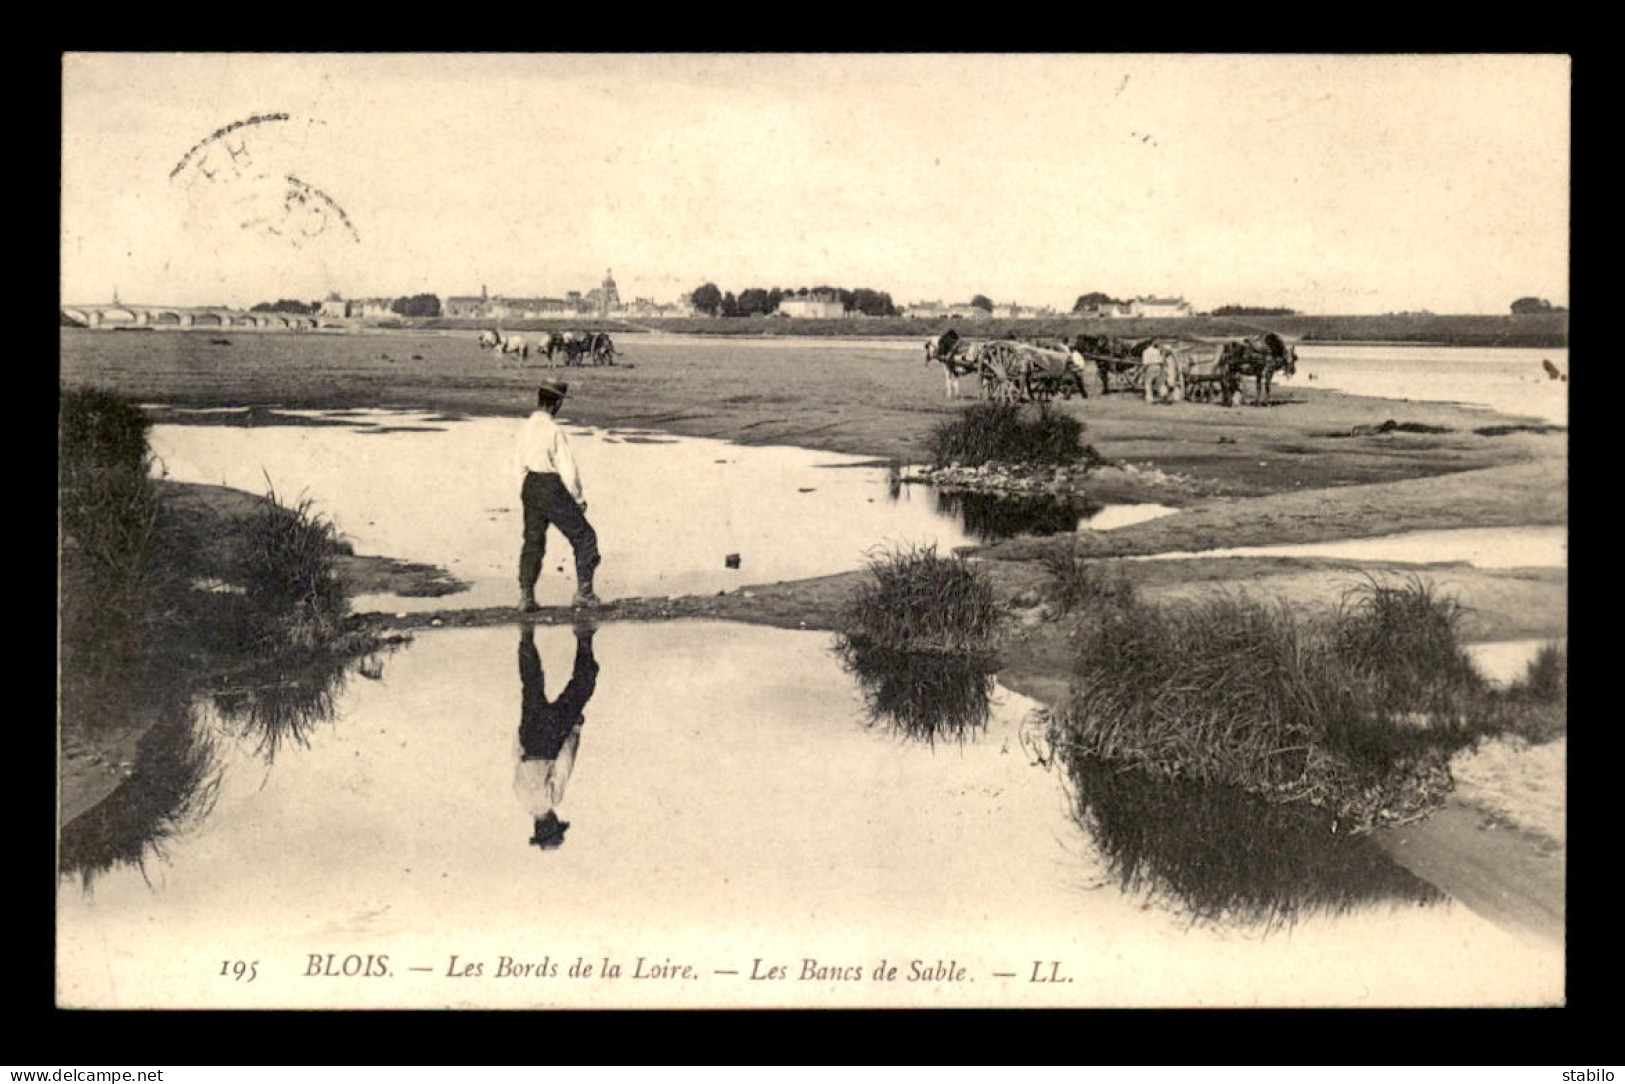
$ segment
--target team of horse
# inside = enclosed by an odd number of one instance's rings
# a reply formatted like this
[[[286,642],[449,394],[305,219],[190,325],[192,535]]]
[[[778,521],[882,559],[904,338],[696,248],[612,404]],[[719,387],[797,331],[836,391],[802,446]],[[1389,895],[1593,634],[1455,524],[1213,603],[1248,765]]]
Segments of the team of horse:
[[[1083,377],[1085,362],[1093,362],[1104,395],[1111,393],[1114,376],[1121,390],[1144,390],[1148,381],[1159,379],[1171,397],[1236,405],[1242,397],[1243,379],[1252,377],[1255,384],[1254,405],[1269,405],[1273,377],[1296,375],[1296,349],[1273,332],[1240,339],[1202,340],[1175,338],[1126,339],[1104,335],[1079,335],[1070,342],[1019,343],[1009,339],[975,344],[956,339],[945,351],[941,340],[928,340],[925,345],[926,363],[943,365],[948,398],[959,398],[961,376],[977,374],[982,398],[1009,401],[1047,401],[1058,395],[1088,397]],[[1162,373],[1148,372],[1147,350],[1155,344],[1162,357]]]
[[[612,338],[607,332],[555,331],[537,339],[533,347],[537,352],[546,355],[550,368],[561,354],[565,366],[602,365],[614,365],[616,355]],[[481,348],[491,350],[499,356],[517,354],[522,364],[531,356],[532,344],[522,335],[506,333],[496,329],[488,329],[479,334],[478,343]]]

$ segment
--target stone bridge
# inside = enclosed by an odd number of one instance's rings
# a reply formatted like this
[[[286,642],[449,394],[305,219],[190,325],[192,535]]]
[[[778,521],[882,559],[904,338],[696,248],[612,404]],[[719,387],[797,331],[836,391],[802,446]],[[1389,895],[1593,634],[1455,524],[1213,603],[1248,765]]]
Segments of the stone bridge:
[[[216,307],[186,307],[118,303],[91,305],[63,305],[60,310],[63,316],[85,327],[106,329],[122,327],[182,328],[203,327],[285,330],[306,330],[319,326],[318,317],[308,315],[268,312],[252,312]]]

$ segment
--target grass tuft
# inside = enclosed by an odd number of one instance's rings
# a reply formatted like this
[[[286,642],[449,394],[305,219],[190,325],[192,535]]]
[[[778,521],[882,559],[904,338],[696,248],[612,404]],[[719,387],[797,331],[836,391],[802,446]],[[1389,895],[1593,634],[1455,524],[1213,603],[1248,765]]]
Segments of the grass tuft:
[[[306,650],[338,637],[348,608],[337,574],[335,560],[343,548],[337,528],[313,509],[314,502],[308,497],[291,506],[280,503],[273,486],[244,533],[246,544],[239,571],[249,606],[264,618],[261,635],[281,645]]]
[[[1413,819],[1439,803],[1450,788],[1449,755],[1500,726],[1492,695],[1454,638],[1461,608],[1415,578],[1394,583],[1368,582],[1351,591],[1335,615],[1322,625],[1301,625],[1287,608],[1224,594],[1172,606],[1150,606],[1126,591],[1111,592],[1080,631],[1080,657],[1069,699],[1056,717],[1055,741],[1086,756],[1137,768],[1153,777],[1232,786],[1278,801],[1301,801],[1323,807],[1352,829]]]
[[[872,579],[861,586],[847,605],[842,616],[842,628],[851,639],[896,651],[930,651],[966,654],[987,651],[997,634],[1003,614],[985,577],[959,557],[939,557],[934,545],[923,547],[900,547],[872,554],[868,565]]]
[[[71,389],[62,394],[59,412],[59,443],[62,475],[67,477],[91,469],[139,471],[144,473],[149,452],[148,433],[152,424],[139,407],[115,393],[92,387]]]
[[[970,468],[991,463],[1019,465],[1068,465],[1098,458],[1082,440],[1085,424],[1069,414],[1054,412],[1041,405],[1030,413],[1017,403],[977,403],[967,408],[956,418],[936,424],[929,437],[929,452],[934,466],[943,467],[956,463]]]
[[[1104,608],[1114,610],[1120,609],[1132,598],[1133,586],[1123,573],[1084,556],[1074,536],[1070,544],[1047,549],[1041,557],[1041,563],[1051,579],[1047,596],[1057,615]]]
[[[1508,691],[1508,696],[1511,700],[1545,704],[1566,704],[1567,678],[1566,649],[1560,644],[1553,641],[1543,645],[1529,664],[1524,677],[1513,685]]]
[[[1557,643],[1546,643],[1530,662],[1523,677],[1496,697],[1497,731],[1519,736],[1532,745],[1546,744],[1566,735],[1567,711],[1567,665],[1565,648]]]
[[[151,458],[148,443],[149,422],[137,406],[112,393],[93,388],[69,390],[63,394],[59,415],[59,509],[68,571],[90,605],[105,615],[111,612],[136,621],[145,609],[159,504],[148,470]]]

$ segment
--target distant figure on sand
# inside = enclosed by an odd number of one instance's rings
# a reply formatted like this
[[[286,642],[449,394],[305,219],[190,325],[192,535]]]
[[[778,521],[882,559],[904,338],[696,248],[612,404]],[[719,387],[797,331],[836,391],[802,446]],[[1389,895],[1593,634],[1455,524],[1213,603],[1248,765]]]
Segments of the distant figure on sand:
[[[526,622],[521,629],[518,658],[522,697],[521,718],[518,731],[515,791],[533,819],[532,834],[529,843],[545,850],[561,847],[569,823],[559,819],[556,810],[572,772],[584,722],[584,708],[594,693],[599,669],[593,654],[593,627],[577,625],[575,659],[571,677],[555,702],[546,698],[543,667],[534,639],[534,626]]]
[[[1146,403],[1151,403],[1156,399],[1165,401],[1173,397],[1176,389],[1176,381],[1172,378],[1171,371],[1175,359],[1154,342],[1147,346],[1142,355],[1142,360],[1144,375],[1144,395]]]
[[[563,429],[554,420],[568,392],[567,383],[545,381],[537,390],[537,409],[526,419],[520,431],[515,452],[515,467],[522,480],[521,498],[523,510],[524,532],[519,568],[520,612],[535,612],[539,607],[534,594],[545,554],[546,533],[550,524],[557,527],[571,544],[576,565],[577,587],[572,604],[577,607],[593,607],[600,603],[594,591],[594,573],[600,561],[596,533],[585,517],[586,507],[581,480]]]

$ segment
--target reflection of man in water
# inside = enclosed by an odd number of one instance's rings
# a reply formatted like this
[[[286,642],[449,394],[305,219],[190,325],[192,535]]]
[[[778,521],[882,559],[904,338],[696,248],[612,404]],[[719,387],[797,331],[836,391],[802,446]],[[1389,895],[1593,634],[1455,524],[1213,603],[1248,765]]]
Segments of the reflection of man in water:
[[[547,701],[541,660],[534,641],[534,627],[526,623],[521,632],[518,655],[522,694],[521,719],[517,737],[516,793],[535,821],[530,843],[547,850],[561,846],[569,822],[560,821],[554,809],[561,800],[574,764],[583,722],[583,711],[594,692],[599,668],[593,656],[593,628],[585,623],[575,627],[576,651],[572,676],[557,700]]]

